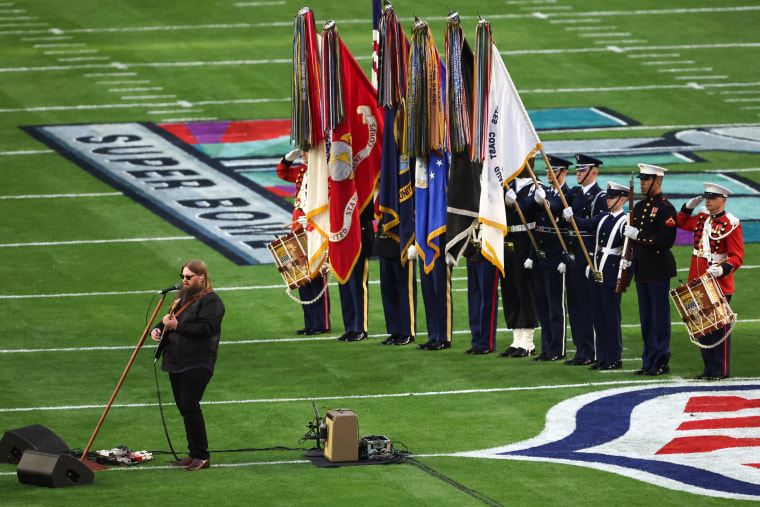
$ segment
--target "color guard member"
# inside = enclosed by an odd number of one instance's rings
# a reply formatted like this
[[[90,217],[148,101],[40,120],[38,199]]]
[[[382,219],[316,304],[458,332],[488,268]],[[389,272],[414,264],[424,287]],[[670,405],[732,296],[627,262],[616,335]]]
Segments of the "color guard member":
[[[677,217],[678,227],[694,233],[694,248],[689,271],[689,282],[708,272],[714,277],[729,301],[734,293],[733,273],[743,264],[744,249],[742,228],[738,219],[725,211],[727,197],[732,193],[726,188],[713,183],[704,183],[705,191],[703,195],[694,198],[685,203]],[[699,342],[706,347],[701,349],[705,369],[695,379],[704,380],[720,380],[730,376],[730,345],[731,327],[727,326],[699,338]],[[696,216],[692,215],[695,207],[705,198],[706,212],[699,212]]]
[[[646,164],[638,164],[641,192],[645,197],[634,205],[634,226],[627,225],[624,229],[624,235],[634,241],[632,263],[636,284],[643,341],[642,368],[635,371],[637,375],[655,376],[669,373],[671,325],[669,291],[670,279],[676,276],[676,262],[671,250],[676,238],[676,210],[663,194],[661,189],[663,178],[668,169]]]
[[[574,358],[566,361],[565,365],[589,365],[595,362],[596,356],[594,345],[595,341],[593,322],[588,318],[589,284],[586,274],[588,263],[581,247],[581,241],[591,257],[596,247],[594,229],[587,231],[581,230],[581,239],[575,237],[571,224],[568,223],[568,250],[574,255],[575,261],[568,263],[566,276],[567,284],[567,305],[572,339],[576,349]],[[601,160],[582,154],[576,154],[576,177],[578,185],[570,189],[567,200],[576,219],[590,219],[607,211],[606,194],[596,182]]]
[[[616,289],[624,242],[623,228],[627,220],[627,216],[622,209],[629,196],[629,187],[608,181],[605,195],[608,210],[589,219],[575,218],[577,226],[581,229],[594,231],[595,247],[591,251],[595,271],[589,274],[588,306],[591,310],[596,340],[595,343],[596,361],[588,368],[594,370],[607,370],[620,369],[622,365],[621,295]]]

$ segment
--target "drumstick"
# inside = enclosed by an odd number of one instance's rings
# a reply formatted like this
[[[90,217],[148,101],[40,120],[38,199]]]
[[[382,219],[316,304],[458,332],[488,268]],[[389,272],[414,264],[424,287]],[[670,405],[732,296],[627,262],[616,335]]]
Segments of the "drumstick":
[[[284,229],[290,227],[298,221],[296,220],[282,226],[281,225],[281,229]]]

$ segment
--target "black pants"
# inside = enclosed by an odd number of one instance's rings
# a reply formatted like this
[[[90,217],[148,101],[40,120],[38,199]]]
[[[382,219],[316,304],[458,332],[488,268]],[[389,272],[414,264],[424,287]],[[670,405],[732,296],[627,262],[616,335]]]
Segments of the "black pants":
[[[209,458],[207,437],[204,418],[200,405],[205,389],[213,374],[211,370],[204,368],[198,368],[179,373],[170,373],[169,375],[176,405],[181,415],[183,416],[190,457],[204,460]]]

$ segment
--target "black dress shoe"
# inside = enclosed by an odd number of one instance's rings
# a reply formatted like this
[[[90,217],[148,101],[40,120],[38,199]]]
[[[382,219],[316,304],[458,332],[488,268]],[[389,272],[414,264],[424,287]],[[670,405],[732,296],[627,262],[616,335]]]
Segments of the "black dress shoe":
[[[640,369],[638,369],[633,372],[636,375],[648,375],[647,373],[649,370],[650,369],[642,368]]]
[[[308,335],[318,335],[323,334],[330,331],[329,329],[320,329],[312,328],[303,334]]]
[[[644,372],[643,375],[650,376],[658,376],[660,375],[669,373],[670,370],[668,365],[659,365],[655,367]]]
[[[473,348],[471,354],[476,355],[485,355],[489,354],[493,352],[493,350],[489,349],[477,348]]]
[[[336,339],[339,341],[349,341],[348,339],[354,335],[356,333],[350,332],[345,332],[345,333]]]
[[[394,341],[393,345],[399,346],[403,346],[411,344],[415,342],[415,338],[412,336],[402,336],[404,335],[400,336]]]
[[[362,331],[363,332],[354,333],[345,340],[347,342],[355,342],[362,341],[368,339],[368,337],[367,333]]]
[[[700,380],[716,381],[728,378],[728,376],[720,375],[714,375],[704,374],[703,372],[703,374],[696,376],[695,379]]]
[[[606,364],[602,362],[595,362],[591,364],[588,369],[591,370],[596,370],[603,369],[603,366]]]
[[[450,342],[435,342],[429,341],[422,347],[417,347],[426,350],[441,350],[449,348],[451,346]]]
[[[308,334],[309,331],[311,331],[311,328],[306,327],[304,328],[296,331],[297,336],[298,335],[304,335]]]
[[[498,355],[500,356],[498,357],[513,357],[513,354],[519,349],[511,346],[502,353]]]
[[[472,354],[475,349],[474,348],[470,348],[465,351],[465,354]]]
[[[417,349],[423,350],[427,350],[427,346],[432,342],[428,341],[424,343],[422,343],[417,345]]]
[[[396,334],[392,334],[394,335],[390,335],[388,338],[378,343],[381,345],[393,345],[397,339],[401,337],[401,335]]]
[[[543,353],[542,353],[537,356],[531,359],[534,361],[539,362],[547,361],[548,360],[546,355]]]
[[[611,363],[605,363],[599,367],[598,366],[598,370],[610,370],[621,369],[622,367],[622,360],[618,360]]]
[[[545,360],[548,361],[557,361],[566,357],[566,355],[557,355],[555,356],[547,356]]]
[[[536,354],[536,349],[534,348],[530,350],[521,347],[516,349],[516,351],[512,353],[512,355],[507,357],[519,358],[533,356]]]

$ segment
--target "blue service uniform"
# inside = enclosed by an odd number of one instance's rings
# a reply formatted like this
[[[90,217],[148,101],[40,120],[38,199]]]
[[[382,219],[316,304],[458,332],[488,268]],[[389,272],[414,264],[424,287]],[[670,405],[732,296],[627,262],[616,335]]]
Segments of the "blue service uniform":
[[[623,348],[621,322],[621,293],[616,292],[617,281],[625,238],[622,232],[628,216],[621,210],[613,215],[608,210],[591,219],[576,219],[577,226],[586,230],[595,230],[594,237],[596,246],[591,252],[593,256],[594,270],[602,273],[602,279],[597,281],[591,273],[588,279],[589,306],[592,310],[592,320],[595,332],[596,369],[605,369],[604,366],[611,365],[621,360]]]
[[[566,356],[566,338],[567,316],[565,304],[565,274],[559,273],[557,269],[560,263],[565,262],[564,253],[560,241],[543,204],[533,203],[536,210],[536,224],[534,236],[539,247],[545,254],[544,259],[533,250],[533,281],[535,306],[541,327],[541,354],[533,360],[555,360]],[[563,204],[558,192],[552,187],[544,187],[547,202],[555,221],[560,217]],[[565,183],[562,187],[563,193],[567,193],[568,187]]]
[[[639,234],[633,245],[632,267],[635,277],[643,342],[642,374],[667,367],[671,353],[669,348],[671,333],[670,303],[669,294],[670,279],[676,276],[676,264],[671,249],[676,239],[676,210],[662,193],[655,196],[644,198],[634,205],[634,226],[639,230]]]
[[[580,243],[571,224],[567,223],[569,239],[567,243],[568,251],[574,255],[576,262],[568,262],[566,275],[567,289],[567,304],[572,340],[576,347],[575,360],[587,362],[595,360],[595,342],[593,321],[588,318],[586,310],[589,299],[589,287],[588,280],[585,275],[588,264]],[[574,187],[570,190],[567,201],[573,211],[574,219],[589,219],[607,211],[606,194],[595,181],[586,191],[580,186]],[[590,231],[581,231],[581,239],[590,255],[595,251],[595,230]]]

